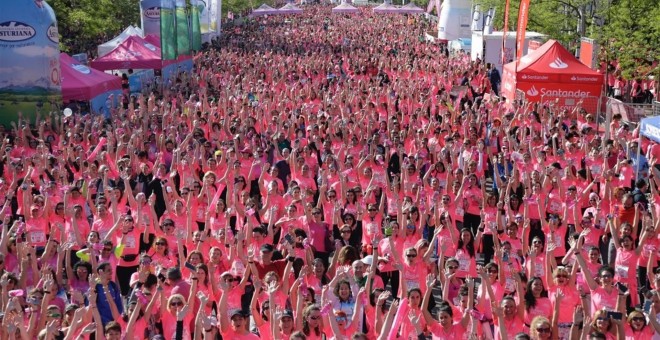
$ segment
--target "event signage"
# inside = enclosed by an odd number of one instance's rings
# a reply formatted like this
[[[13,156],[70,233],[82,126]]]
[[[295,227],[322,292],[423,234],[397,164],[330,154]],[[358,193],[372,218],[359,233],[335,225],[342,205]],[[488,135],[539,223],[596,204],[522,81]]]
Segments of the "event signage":
[[[5,124],[17,120],[17,112],[22,112],[24,118],[35,119],[37,110],[48,112],[58,110],[61,102],[61,85],[57,23],[54,11],[46,1],[38,0],[14,0],[7,5],[3,5],[0,11],[0,54],[1,58],[0,68],[6,72],[0,72],[0,123]]]
[[[516,59],[518,62],[523,55],[524,48],[525,35],[528,22],[529,6],[531,0],[521,0],[519,10],[517,31],[516,40]]]
[[[509,12],[510,4],[510,0],[506,0],[504,13],[503,24],[503,35],[502,39],[501,58],[501,65],[503,65],[509,60],[505,59],[507,58],[506,53],[506,42],[508,31]]]
[[[163,60],[173,60],[177,59],[176,34],[176,24],[175,5],[174,0],[161,0],[160,21],[161,54]]]
[[[142,25],[142,29],[145,35],[160,36],[160,27],[161,5],[161,0],[140,0],[140,6]]]
[[[36,35],[35,29],[31,26],[24,23],[15,21],[5,22],[0,24],[0,41],[11,42],[15,42],[28,40],[32,38]]]

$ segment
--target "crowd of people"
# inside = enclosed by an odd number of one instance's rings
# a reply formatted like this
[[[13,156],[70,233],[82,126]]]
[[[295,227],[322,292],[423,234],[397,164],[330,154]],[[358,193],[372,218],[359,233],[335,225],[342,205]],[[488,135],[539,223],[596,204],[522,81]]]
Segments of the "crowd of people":
[[[579,108],[559,111],[553,103],[508,102],[492,94],[491,67],[464,54],[449,55],[440,45],[424,42],[423,35],[430,25],[422,16],[374,15],[368,8],[355,15],[335,15],[325,6],[309,6],[302,15],[255,18],[224,32],[218,47],[198,54],[192,74],[182,74],[160,92],[122,102],[109,116],[41,114],[33,126],[23,119],[2,130],[0,196],[2,223],[0,243],[1,339],[368,339],[659,339],[660,292],[657,181],[653,174],[660,148],[640,138],[616,115],[607,130],[597,124],[594,114]]]

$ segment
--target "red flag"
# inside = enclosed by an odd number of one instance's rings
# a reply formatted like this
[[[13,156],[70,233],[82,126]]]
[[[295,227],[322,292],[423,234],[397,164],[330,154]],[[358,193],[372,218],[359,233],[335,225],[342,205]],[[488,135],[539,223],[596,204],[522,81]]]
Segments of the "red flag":
[[[504,23],[503,30],[503,35],[501,53],[501,62],[503,66],[507,61],[506,58],[505,48],[506,46],[506,40],[508,31],[509,11],[510,4],[510,0],[506,0],[504,14],[503,25]]]
[[[516,40],[516,60],[519,61],[522,56],[525,38],[525,34],[527,26],[530,0],[521,0],[520,5],[518,19],[517,33]]]

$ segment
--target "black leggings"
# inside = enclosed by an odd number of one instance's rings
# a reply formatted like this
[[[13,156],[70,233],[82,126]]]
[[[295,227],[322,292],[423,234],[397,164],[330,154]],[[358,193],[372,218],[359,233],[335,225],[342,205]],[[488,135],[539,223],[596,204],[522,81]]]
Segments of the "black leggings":
[[[381,278],[383,282],[383,285],[386,287],[388,283],[389,282],[391,286],[391,292],[393,297],[398,297],[398,291],[400,283],[399,279],[399,273],[398,269],[393,271],[383,272],[379,272],[378,274]],[[403,296],[404,295],[408,292],[403,292]]]
[[[122,266],[116,266],[116,275],[117,279],[120,289],[121,295],[125,297],[129,295],[131,291],[130,284],[130,279],[133,273],[137,272],[139,266],[132,266],[128,267]]]

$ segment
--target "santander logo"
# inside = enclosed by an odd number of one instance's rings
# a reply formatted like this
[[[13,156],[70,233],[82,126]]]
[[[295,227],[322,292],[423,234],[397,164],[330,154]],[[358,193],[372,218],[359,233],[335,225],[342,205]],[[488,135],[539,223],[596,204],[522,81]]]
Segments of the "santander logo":
[[[565,63],[558,57],[552,62],[549,65],[550,68],[559,69],[564,69],[568,67],[569,66]]]
[[[536,89],[534,85],[532,85],[532,87],[525,93],[528,95],[532,97],[534,97],[538,95],[539,93]]]

